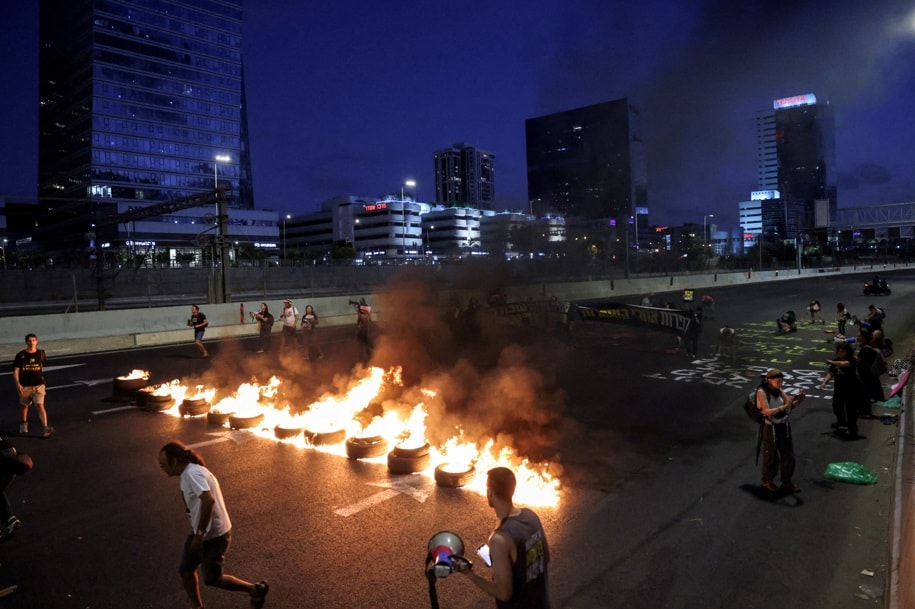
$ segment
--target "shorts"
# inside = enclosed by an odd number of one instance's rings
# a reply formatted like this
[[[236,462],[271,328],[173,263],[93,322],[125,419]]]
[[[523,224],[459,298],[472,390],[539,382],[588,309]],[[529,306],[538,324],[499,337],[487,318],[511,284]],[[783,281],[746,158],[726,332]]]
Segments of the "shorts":
[[[20,406],[28,406],[32,404],[37,405],[43,405],[45,400],[46,390],[46,386],[44,384],[36,386],[23,386],[22,391],[19,395]]]
[[[194,331],[194,338],[195,342],[202,342],[204,335],[204,330],[202,329],[198,329]]]
[[[283,336],[284,335],[289,336],[293,336],[296,334],[296,330],[295,326],[288,326],[284,325],[282,329]]]
[[[210,586],[216,585],[222,580],[224,557],[229,547],[231,531],[221,536],[203,541],[200,553],[189,553],[190,544],[194,538],[194,534],[188,535],[184,545],[182,557],[179,567],[179,573],[193,573],[199,566],[204,584]]]

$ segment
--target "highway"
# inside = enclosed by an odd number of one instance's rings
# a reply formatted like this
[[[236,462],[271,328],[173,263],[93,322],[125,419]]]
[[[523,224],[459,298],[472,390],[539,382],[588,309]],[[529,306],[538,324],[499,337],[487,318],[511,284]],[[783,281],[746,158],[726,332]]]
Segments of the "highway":
[[[431,312],[413,310],[383,330],[373,362],[382,366],[403,365],[406,386],[436,388],[451,417],[478,433],[510,430],[513,443],[536,460],[554,463],[562,486],[556,507],[537,507],[551,544],[551,589],[554,608],[849,608],[883,606],[897,427],[874,420],[861,421],[862,440],[848,443],[831,433],[830,393],[816,389],[833,348],[829,326],[807,325],[804,306],[817,297],[828,321],[839,299],[860,316],[871,301],[888,311],[887,332],[901,357],[913,342],[915,270],[890,274],[893,296],[864,298],[859,288],[864,276],[822,277],[765,287],[703,289],[717,300],[715,319],[706,319],[696,360],[674,352],[672,335],[615,324],[579,324],[569,334],[536,328],[501,328],[484,321],[480,337],[448,333]],[[485,498],[470,490],[439,487],[425,475],[394,476],[383,463],[357,461],[207,424],[204,417],[178,418],[112,400],[112,379],[136,368],[150,370],[152,384],[172,380],[230,388],[253,378],[281,377],[291,396],[304,405],[360,376],[353,339],[343,333],[326,336],[325,358],[312,365],[296,354],[257,354],[256,338],[210,343],[210,360],[197,359],[193,344],[58,358],[49,353],[47,410],[57,433],[49,440],[17,436],[11,381],[3,381],[10,399],[0,422],[5,437],[34,458],[35,470],[13,482],[7,493],[23,527],[0,550],[0,587],[17,585],[2,606],[98,609],[188,607],[176,570],[188,526],[175,478],[165,477],[157,463],[158,448],[173,438],[197,447],[221,482],[235,529],[225,571],[249,580],[271,582],[267,608],[430,607],[424,564],[429,537],[441,530],[457,531],[470,549],[483,542],[496,522]],[[739,404],[768,366],[784,370],[787,388],[804,388],[810,397],[792,419],[801,493],[774,498],[760,492],[754,429]],[[436,582],[441,609],[494,606],[490,600],[460,575]],[[826,464],[841,461],[860,462],[879,474],[876,486],[854,486],[824,479]],[[737,361],[712,357],[717,329],[726,323],[738,329]],[[247,606],[245,596],[204,588],[208,609]],[[790,307],[802,321],[798,333],[776,337],[774,319]],[[679,306],[678,293],[655,295]]]

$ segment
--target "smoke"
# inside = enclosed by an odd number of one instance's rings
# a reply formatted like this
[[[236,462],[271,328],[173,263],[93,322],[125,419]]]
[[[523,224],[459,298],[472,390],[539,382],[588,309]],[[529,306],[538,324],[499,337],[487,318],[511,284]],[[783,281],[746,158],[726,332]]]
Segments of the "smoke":
[[[466,440],[496,438],[496,450],[507,445],[524,456],[539,460],[555,456],[564,398],[555,374],[562,348],[544,328],[509,326],[494,317],[486,304],[487,290],[467,290],[453,293],[443,304],[433,276],[422,270],[401,273],[379,293],[384,331],[378,340],[373,364],[385,368],[402,365],[405,390],[397,400],[385,406],[409,409],[419,402],[425,403],[429,415],[426,422],[428,440],[439,445],[462,429]],[[424,393],[423,389],[434,391],[434,397]]]

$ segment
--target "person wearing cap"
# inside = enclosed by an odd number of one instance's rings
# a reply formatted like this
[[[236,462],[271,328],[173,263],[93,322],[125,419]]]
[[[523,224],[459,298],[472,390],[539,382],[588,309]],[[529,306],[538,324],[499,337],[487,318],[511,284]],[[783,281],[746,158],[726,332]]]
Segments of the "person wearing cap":
[[[296,329],[298,321],[298,312],[289,298],[284,301],[284,307],[280,317],[282,321],[281,346],[281,351],[286,351],[288,344],[295,348],[296,342]]]
[[[778,368],[768,370],[757,390],[756,397],[757,406],[765,417],[764,423],[760,428],[763,457],[761,469],[762,477],[762,486],[769,491],[778,491],[774,481],[776,474],[780,474],[781,488],[793,493],[801,491],[799,487],[795,485],[792,479],[795,468],[795,458],[789,419],[789,411],[799,405],[805,397],[803,390],[796,395],[787,395],[783,389],[784,375]]]

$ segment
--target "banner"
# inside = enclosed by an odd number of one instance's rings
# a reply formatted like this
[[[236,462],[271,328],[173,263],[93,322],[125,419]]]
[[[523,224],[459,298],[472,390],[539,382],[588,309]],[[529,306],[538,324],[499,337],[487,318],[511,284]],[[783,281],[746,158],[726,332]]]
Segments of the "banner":
[[[575,303],[570,303],[569,317],[573,320],[579,319],[582,321],[620,323],[657,329],[684,335],[688,332],[692,323],[692,316],[689,312],[672,309],[623,304],[619,303],[603,303],[588,305],[579,305]]]

